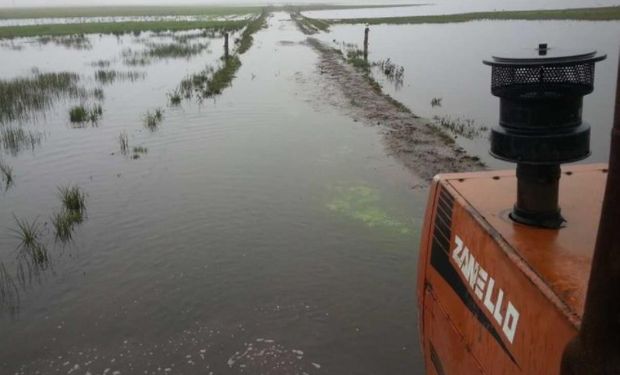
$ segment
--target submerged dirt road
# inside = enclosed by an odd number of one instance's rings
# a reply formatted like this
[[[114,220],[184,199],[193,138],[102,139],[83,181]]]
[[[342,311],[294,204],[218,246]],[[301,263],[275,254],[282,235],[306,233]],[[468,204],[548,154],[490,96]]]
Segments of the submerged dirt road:
[[[381,127],[388,152],[399,160],[409,169],[423,179],[429,181],[435,174],[479,170],[484,169],[484,164],[476,157],[468,156],[464,150],[456,144],[452,138],[441,130],[431,125],[429,121],[418,117],[392,98],[385,94],[369,80],[365,73],[348,64],[339,50],[330,47],[315,38],[308,38],[307,42],[319,55],[318,67],[324,80],[324,84],[336,86],[342,94],[345,103],[334,103],[350,112],[353,117],[367,124]]]

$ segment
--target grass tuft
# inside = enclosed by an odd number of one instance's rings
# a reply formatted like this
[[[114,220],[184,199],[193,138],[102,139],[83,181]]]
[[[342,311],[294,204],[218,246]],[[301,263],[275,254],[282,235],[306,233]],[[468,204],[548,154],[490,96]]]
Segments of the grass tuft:
[[[88,108],[83,105],[71,107],[69,114],[71,123],[83,124],[87,122],[91,122],[92,124],[96,124],[99,120],[103,114],[103,110],[101,105],[95,105],[90,108]]]
[[[65,210],[60,213],[55,214],[51,219],[53,225],[55,230],[55,235],[56,239],[62,242],[68,242],[72,240],[73,232],[75,225],[81,223],[83,220],[83,215],[81,211],[71,210]]]
[[[144,119],[145,125],[149,130],[153,131],[157,129],[161,123],[163,119],[163,110],[159,108],[155,109],[152,113],[151,111],[147,111],[147,112]]]
[[[45,265],[48,261],[47,250],[40,240],[42,233],[42,229],[37,220],[36,219],[31,222],[24,219],[20,219],[15,216],[14,217],[17,223],[17,228],[12,230],[20,241],[19,248],[27,253],[35,264],[40,265]]]
[[[82,192],[78,185],[71,186],[63,186],[58,188],[59,195],[63,204],[64,208],[69,211],[74,211],[82,213],[85,211],[86,207],[85,203],[86,201],[86,194]]]

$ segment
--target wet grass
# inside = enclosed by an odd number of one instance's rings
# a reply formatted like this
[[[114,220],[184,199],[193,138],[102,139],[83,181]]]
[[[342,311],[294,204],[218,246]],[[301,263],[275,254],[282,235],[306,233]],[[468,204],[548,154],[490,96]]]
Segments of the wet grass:
[[[267,23],[266,20],[269,14],[264,10],[260,15],[249,22],[247,26],[242,33],[241,37],[238,41],[237,52],[239,54],[243,54],[248,51],[251,47],[253,43],[253,35],[260,30],[267,27]]]
[[[120,136],[119,134],[119,138],[120,150],[121,154],[126,155],[129,149],[129,143],[128,136],[126,132],[121,132]]]
[[[179,90],[176,90],[172,92],[167,94],[168,96],[169,101],[170,105],[175,106],[176,106],[180,105],[182,100],[182,96]]]
[[[431,99],[431,106],[434,107],[441,107],[442,105],[442,98],[435,97]]]
[[[186,5],[177,5],[173,6],[94,6],[72,7],[49,7],[15,8],[0,8],[0,19],[17,18],[41,18],[64,17],[93,17],[138,16],[197,16],[201,15],[210,16],[217,16],[240,15],[260,12],[262,8],[257,6],[235,6],[203,5],[190,6]]]
[[[221,68],[216,71],[212,68],[208,67],[204,70],[198,73],[192,75],[183,80],[180,85],[178,90],[180,94],[187,98],[196,97],[201,100],[221,94],[225,88],[229,87],[237,71],[241,67],[241,62],[238,56],[234,55],[225,61]]]
[[[477,126],[474,120],[470,119],[452,118],[448,116],[440,117],[436,115],[433,119],[436,125],[437,125],[442,129],[456,136],[460,136],[467,139],[472,139],[482,137],[489,131],[488,127],[484,126]]]
[[[52,43],[56,45],[71,49],[84,50],[92,49],[92,45],[89,39],[83,34],[77,34],[75,35],[46,36],[37,37],[37,41],[39,44],[46,45]]]
[[[86,91],[78,86],[79,75],[72,73],[64,72],[62,73],[35,73],[33,77],[23,78],[16,78],[9,80],[0,80],[0,123],[27,118],[35,113],[49,108],[55,99],[63,97],[77,97],[86,96]]]
[[[0,127],[0,136],[1,144],[4,150],[14,156],[16,156],[21,150],[27,149],[34,150],[36,146],[40,145],[43,134],[40,132],[29,131],[25,130],[21,127],[5,125],[7,126]]]
[[[8,190],[13,184],[14,180],[13,173],[13,168],[11,167],[2,160],[0,160],[0,179],[2,182],[4,190]]]
[[[80,187],[76,185],[71,185],[67,186],[62,186],[58,188],[58,194],[65,210],[72,211],[76,211],[81,213],[85,211],[86,207],[86,194],[82,191]]]
[[[140,79],[144,79],[146,75],[145,73],[135,71],[123,72],[112,70],[99,70],[95,72],[95,80],[102,84],[110,84],[118,80],[124,80],[133,82]]]
[[[620,20],[620,6],[612,6],[610,7],[584,8],[572,9],[517,11],[478,12],[458,14],[400,17],[368,18],[343,19],[333,20],[325,20],[331,24],[412,24],[435,23],[453,23],[466,22],[480,20],[574,20],[603,21]]]
[[[112,34],[119,35],[144,31],[172,31],[202,29],[208,29],[232,31],[238,30],[242,28],[247,24],[247,20],[237,20],[233,21],[156,21],[114,22],[102,23],[92,22],[84,23],[62,24],[33,25],[25,26],[10,26],[0,27],[0,38],[8,38],[38,36],[53,36],[96,33],[101,34]]]
[[[98,61],[93,61],[90,65],[94,67],[101,68],[106,68],[110,66],[111,65],[111,61],[109,60],[96,60]]]
[[[346,58],[348,63],[359,69],[369,72],[371,65],[365,58],[364,60],[364,54],[362,50],[358,49],[349,49],[346,53]]]
[[[57,241],[66,242],[64,243],[71,241],[73,237],[73,233],[75,225],[80,224],[83,220],[83,214],[81,211],[71,210],[63,210],[62,212],[54,214],[50,220],[54,228],[55,237]]]
[[[152,43],[148,45],[148,49],[145,54],[154,58],[188,58],[199,54],[209,47],[208,43],[187,44],[183,42],[178,42],[180,43],[158,44]]]
[[[99,121],[103,113],[102,106],[97,104],[91,107],[87,107],[84,105],[80,105],[72,107],[69,112],[70,121],[74,124],[84,124],[88,122],[95,124]]]
[[[382,73],[389,81],[394,83],[398,87],[402,86],[404,78],[404,74],[405,70],[403,66],[400,66],[392,62],[390,58],[386,59],[378,62],[373,64],[373,65],[378,67]]]
[[[190,44],[181,42],[173,43],[156,43],[148,42],[146,50],[136,51],[131,49],[127,49],[122,52],[123,60],[126,65],[133,66],[143,66],[151,64],[154,59],[181,58],[189,58],[201,53],[209,47],[209,43],[200,43]]]
[[[48,257],[47,250],[41,241],[41,239],[43,232],[42,228],[37,219],[28,222],[26,219],[20,219],[14,216],[18,228],[12,229],[12,230],[16,236],[20,241],[18,248],[23,254],[28,256],[35,264],[43,266],[48,263]]]
[[[152,131],[158,130],[157,129],[163,120],[163,110],[158,108],[153,111],[149,111],[145,114],[144,121],[145,127]]]
[[[325,32],[329,31],[329,25],[328,23],[318,19],[309,18],[304,16],[299,12],[291,12],[290,14],[291,18],[295,23],[299,30],[306,35],[312,35],[318,33],[322,31]]]
[[[96,99],[101,101],[104,100],[105,96],[104,91],[102,88],[95,88],[93,91],[93,97]]]

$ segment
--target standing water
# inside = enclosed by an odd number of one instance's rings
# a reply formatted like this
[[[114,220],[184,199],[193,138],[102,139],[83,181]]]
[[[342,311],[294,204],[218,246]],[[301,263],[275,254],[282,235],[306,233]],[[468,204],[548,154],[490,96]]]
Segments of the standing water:
[[[135,80],[117,80],[104,86],[103,116],[96,126],[70,127],[68,109],[80,100],[61,100],[48,112],[20,125],[43,134],[38,145],[3,157],[14,169],[14,185],[0,195],[0,259],[5,270],[0,330],[0,368],[2,373],[183,374],[261,374],[414,374],[423,372],[416,325],[415,282],[417,247],[426,191],[410,187],[421,183],[386,153],[377,130],[356,123],[336,108],[325,105],[315,54],[286,14],[277,13],[269,19],[268,29],[256,33],[254,46],[241,59],[243,64],[231,86],[215,100],[185,100],[180,107],[167,107],[167,96],[186,75],[219,63],[223,42],[220,38],[208,39],[209,47],[191,59],[157,60],[149,64],[125,66],[123,52],[161,36],[88,36],[92,49],[65,50],[63,46],[39,45],[26,38],[20,48],[1,48],[3,62],[2,79],[27,75],[34,66],[42,72],[76,71],[85,85],[95,86],[93,61],[109,61],[111,70],[139,72]],[[61,208],[57,187],[76,183],[86,194],[86,219],[77,227],[69,246],[54,240],[50,217]],[[39,221],[50,259],[43,268],[24,267],[18,255],[15,217]],[[119,134],[125,133],[129,144],[148,149],[136,159],[119,151]],[[152,131],[144,127],[144,112],[162,107],[164,120]]]

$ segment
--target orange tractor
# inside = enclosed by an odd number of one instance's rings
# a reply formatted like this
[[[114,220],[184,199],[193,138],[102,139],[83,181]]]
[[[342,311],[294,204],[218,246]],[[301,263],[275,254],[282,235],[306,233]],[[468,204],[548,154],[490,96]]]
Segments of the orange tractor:
[[[500,98],[500,122],[491,132],[491,155],[517,164],[516,171],[496,171],[438,175],[432,184],[421,241],[418,280],[419,322],[427,374],[442,375],[467,374],[620,374],[620,90],[616,98],[616,109],[609,165],[583,165],[560,168],[560,164],[582,160],[589,155],[590,126],[581,119],[583,96],[593,91],[595,63],[606,57],[593,52],[563,53],[543,44],[523,56],[512,58],[494,57],[484,63],[492,67],[491,93]]]

